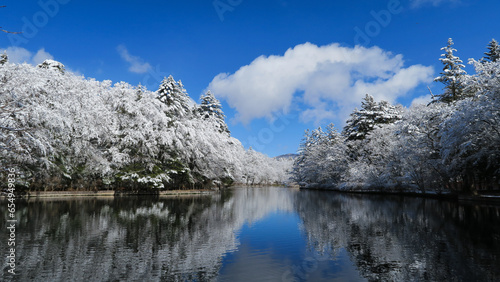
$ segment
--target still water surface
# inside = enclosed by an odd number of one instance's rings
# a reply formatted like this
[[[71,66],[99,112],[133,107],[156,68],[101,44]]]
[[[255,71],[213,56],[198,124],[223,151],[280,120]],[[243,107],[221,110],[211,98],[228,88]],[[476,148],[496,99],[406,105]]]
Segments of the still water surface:
[[[165,198],[131,197],[111,199],[76,199],[32,201],[19,204],[17,211],[16,250],[18,262],[14,280],[23,281],[430,281],[500,281],[500,207],[469,204],[408,197],[336,194],[331,192],[305,191],[283,188],[236,188],[219,194]],[[7,232],[5,219],[1,225],[0,240],[6,253]],[[0,280],[11,279],[4,264]],[[6,218],[6,204],[0,206],[1,216]]]

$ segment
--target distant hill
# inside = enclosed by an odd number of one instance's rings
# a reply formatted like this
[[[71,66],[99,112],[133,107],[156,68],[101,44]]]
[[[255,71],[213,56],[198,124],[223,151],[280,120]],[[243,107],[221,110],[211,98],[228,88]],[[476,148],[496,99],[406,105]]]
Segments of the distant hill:
[[[294,159],[300,155],[296,154],[285,154],[283,155],[282,155],[274,157],[274,159],[280,160],[285,159]]]

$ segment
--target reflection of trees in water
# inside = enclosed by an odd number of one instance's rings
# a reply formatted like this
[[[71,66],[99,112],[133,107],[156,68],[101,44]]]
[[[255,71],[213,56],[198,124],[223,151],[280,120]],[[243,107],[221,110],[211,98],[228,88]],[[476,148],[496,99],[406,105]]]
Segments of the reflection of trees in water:
[[[421,280],[445,281],[462,280],[500,281],[500,270],[496,268],[500,259],[500,207],[481,207],[427,199],[365,195],[359,196],[324,192],[253,188],[233,190],[230,194],[169,198],[82,199],[76,200],[31,202],[17,206],[16,254],[18,259],[18,281],[56,281],[193,280],[210,280],[217,275],[224,255],[236,249],[239,243],[235,234],[246,222],[252,223],[275,211],[297,211],[303,222],[303,228],[311,247],[337,258],[340,250],[346,249],[362,275],[370,280],[400,281]],[[0,232],[0,242],[6,242],[7,232]],[[5,205],[0,205],[0,214],[7,214]],[[6,221],[1,221],[0,229],[6,230]],[[2,270],[0,281],[7,272]]]
[[[224,254],[235,250],[238,245],[235,233],[247,222],[253,222],[276,210],[292,210],[293,199],[290,193],[283,193],[276,189],[236,189],[232,192],[213,195],[172,198],[131,198],[102,200],[88,199],[61,201],[30,202],[23,207],[19,207],[20,220],[16,233],[19,274],[16,278],[20,281],[108,281],[189,280],[196,279],[200,281],[209,280],[217,275]],[[1,223],[0,228],[5,229],[5,222]],[[5,204],[0,209],[4,213]],[[0,236],[5,236],[6,232],[2,232]]]
[[[500,271],[498,267],[500,249],[500,226],[498,222],[500,207],[481,207],[473,205],[460,205],[456,203],[417,198],[392,197],[388,196],[348,195],[311,191],[302,191],[296,202],[296,207],[303,221],[310,244],[320,251],[331,249],[334,253],[344,247],[350,254],[351,258],[363,276],[371,280],[394,281],[412,281],[416,280],[449,281],[463,280],[472,281],[500,281]]]

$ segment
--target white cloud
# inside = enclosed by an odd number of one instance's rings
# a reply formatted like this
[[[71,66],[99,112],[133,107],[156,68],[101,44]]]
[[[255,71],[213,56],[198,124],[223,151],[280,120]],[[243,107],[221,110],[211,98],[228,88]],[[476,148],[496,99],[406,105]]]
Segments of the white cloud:
[[[127,49],[124,45],[118,45],[117,50],[122,59],[126,61],[126,62],[130,64],[129,71],[135,73],[139,73],[139,74],[148,72],[151,68],[151,66],[149,63],[145,62],[139,57],[131,55]]]
[[[233,74],[222,73],[216,76],[208,87],[215,95],[226,100],[230,106],[238,111],[237,120],[246,123],[256,118],[271,117],[274,112],[282,111],[287,112],[292,106],[296,107],[299,101],[306,106],[301,115],[301,120],[318,122],[324,119],[345,119],[354,107],[358,105],[367,92],[378,100],[383,99],[393,103],[397,98],[405,95],[423,82],[432,82],[433,68],[420,65],[415,65],[405,68],[402,55],[394,55],[377,47],[368,48],[357,46],[353,48],[343,47],[338,44],[319,46],[309,43],[305,43],[289,49],[281,56],[260,56],[248,65],[243,66]]]
[[[422,96],[416,98],[412,100],[411,107],[422,104],[425,105],[429,104],[432,100],[432,96],[429,94]]]
[[[438,6],[444,3],[458,3],[461,1],[459,0],[411,0],[411,6],[412,8],[416,8],[427,5]]]
[[[35,65],[42,63],[45,59],[54,59],[54,57],[43,48],[40,49],[34,54],[26,49],[21,47],[9,47],[5,49],[0,49],[0,53],[7,52],[8,58],[10,63],[26,63],[30,64]]]
[[[38,50],[36,54],[33,56],[32,60],[34,64],[38,64],[42,63],[46,60],[48,59],[53,60],[54,58],[52,55],[47,52],[46,52],[44,48]]]

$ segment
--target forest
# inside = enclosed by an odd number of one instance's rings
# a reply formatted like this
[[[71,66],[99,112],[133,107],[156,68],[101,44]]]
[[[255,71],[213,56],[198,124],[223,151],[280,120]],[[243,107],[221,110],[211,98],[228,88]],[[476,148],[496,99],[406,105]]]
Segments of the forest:
[[[240,141],[232,137],[224,120],[225,116],[218,100],[209,92],[201,96],[199,105],[189,97],[181,81],[175,81],[172,75],[162,81],[157,91],[150,91],[141,85],[133,86],[124,82],[98,81],[79,76],[67,71],[62,63],[52,60],[47,60],[37,66],[9,63],[8,54],[4,53],[0,59],[0,168],[4,172],[14,168],[16,172],[16,189],[20,191],[95,190],[110,189],[132,191],[181,189],[221,188],[236,183],[251,185],[264,184],[282,184],[288,180],[292,159],[275,159],[250,149],[245,150]],[[2,178],[7,178],[6,173],[2,173]],[[7,179],[1,179],[2,183],[7,183]]]
[[[0,167],[4,172],[14,167],[17,171],[16,188],[33,191],[114,189],[136,191],[145,190],[219,188],[234,185],[283,184],[293,180],[302,187],[351,191],[378,191],[432,193],[472,193],[500,188],[500,46],[494,38],[488,45],[484,57],[479,60],[469,59],[476,72],[468,75],[462,60],[456,54],[451,37],[441,56],[443,71],[434,80],[443,84],[442,94],[432,95],[432,101],[426,105],[418,104],[407,107],[374,100],[368,93],[358,109],[354,109],[341,132],[332,124],[306,132],[296,158],[272,158],[242,146],[241,142],[231,136],[220,103],[210,91],[200,97],[199,105],[190,98],[182,83],[171,76],[163,80],[156,91],[151,91],[140,85],[134,86],[124,82],[98,81],[68,72],[62,63],[48,59],[37,66],[9,63],[7,53],[1,54],[0,62]]]
[[[500,48],[497,41],[493,39],[488,45],[484,56],[481,60],[469,59],[469,63],[475,68],[475,74],[467,74],[462,60],[454,54],[453,41],[450,37],[439,60],[443,63],[443,70],[435,80],[442,83],[444,87],[441,94],[432,95],[432,101],[426,105],[414,105],[410,107],[394,106],[385,101],[376,102],[368,93],[362,102],[361,108],[353,111],[340,133],[331,123],[324,131],[321,127],[306,132],[299,150],[299,157],[295,160],[293,170],[293,179],[303,187],[349,191],[439,193],[472,194],[484,191],[498,191],[500,187]]]

